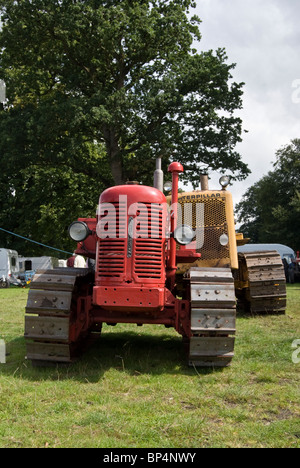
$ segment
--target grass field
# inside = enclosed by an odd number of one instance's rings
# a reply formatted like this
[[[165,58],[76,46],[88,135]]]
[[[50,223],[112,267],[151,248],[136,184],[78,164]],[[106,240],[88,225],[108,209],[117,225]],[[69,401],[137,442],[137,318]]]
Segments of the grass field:
[[[25,344],[23,336],[24,315],[27,293],[24,289],[0,290],[0,336],[7,344],[7,364],[0,364],[0,448],[36,448],[40,447],[77,448],[200,448],[209,447],[300,448],[300,364],[293,363],[292,355],[300,357],[292,347],[293,341],[300,338],[300,284],[288,289],[288,310],[285,316],[238,317],[235,358],[231,367],[221,370],[201,370],[186,367],[180,337],[172,330],[159,326],[145,326],[141,328],[121,324],[114,328],[104,326],[102,338],[74,365],[60,368],[33,368],[25,358]]]

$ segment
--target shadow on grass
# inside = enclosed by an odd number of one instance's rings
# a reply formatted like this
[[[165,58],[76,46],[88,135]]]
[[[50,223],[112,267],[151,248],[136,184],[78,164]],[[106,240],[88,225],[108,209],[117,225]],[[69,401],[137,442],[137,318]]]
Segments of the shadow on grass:
[[[133,376],[151,375],[151,376],[167,374],[176,375],[198,376],[205,375],[215,372],[222,372],[222,369],[188,367],[187,358],[181,337],[166,334],[154,335],[129,331],[122,332],[103,333],[85,352],[78,360],[71,364],[54,365],[49,367],[36,367],[25,358],[26,354],[25,340],[22,336],[7,343],[7,364],[0,364],[0,375],[21,377],[29,381],[54,380],[65,380],[72,379],[80,382],[97,383],[107,372],[112,370],[120,373],[120,379],[123,373]]]

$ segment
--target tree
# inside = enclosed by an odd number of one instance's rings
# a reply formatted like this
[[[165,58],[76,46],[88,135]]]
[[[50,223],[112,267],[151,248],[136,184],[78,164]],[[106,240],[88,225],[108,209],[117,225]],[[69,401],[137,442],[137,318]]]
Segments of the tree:
[[[237,208],[239,216],[239,222],[243,223],[240,230],[250,237],[253,243],[280,243],[288,245],[296,250],[300,248],[300,220],[299,216],[300,208],[300,139],[293,139],[291,143],[277,151],[274,166],[274,170],[270,172],[254,185],[248,189]]]
[[[12,158],[7,161],[6,171],[0,173],[0,182],[1,196],[0,227],[44,244],[64,250],[72,251],[75,243],[68,237],[68,227],[70,223],[79,217],[85,216],[95,217],[99,193],[105,188],[101,179],[105,173],[105,163],[102,150],[85,144],[80,150],[78,146],[76,154],[78,161],[88,159],[89,165],[85,166],[85,171],[80,171],[80,166],[76,167],[76,161],[69,167],[65,162],[54,166],[48,165],[43,166],[42,161],[35,162],[35,160],[28,162],[27,167],[23,167],[21,162]],[[9,247],[13,245],[16,250],[25,255],[47,255],[58,256],[55,252],[11,236],[1,232],[1,246]],[[90,178],[89,171],[94,173],[95,177]]]
[[[91,211],[91,198],[97,199],[99,195],[90,191],[97,187],[99,191],[114,183],[120,184],[132,179],[151,184],[156,157],[162,157],[165,172],[170,160],[179,159],[185,166],[185,180],[198,184],[199,165],[219,171],[231,171],[235,179],[242,179],[250,172],[234,148],[241,139],[242,123],[234,112],[242,107],[242,83],[233,83],[231,73],[235,65],[228,63],[224,49],[197,53],[192,44],[200,40],[199,19],[188,15],[196,3],[191,0],[17,0],[0,0],[3,28],[0,34],[0,78],[6,82],[8,101],[0,112],[0,152],[1,164],[8,179],[2,175],[5,191],[9,196],[14,220],[9,227],[22,227],[13,209],[22,201],[22,186],[28,184],[27,176],[31,174],[32,191],[38,194],[41,180],[46,180],[49,173],[60,171],[62,179],[67,170],[70,185],[82,175],[87,183],[72,194],[77,203],[70,202],[70,207],[82,205],[82,198],[88,199],[83,217]],[[34,216],[26,229],[31,236],[40,235],[35,228],[41,224],[41,206],[54,206],[58,213],[61,200],[69,200],[70,192],[63,183],[53,197],[44,191],[33,197],[36,206],[27,198],[29,210]],[[7,210],[1,210],[4,221]]]
[[[229,83],[234,65],[227,65],[225,50],[198,53],[192,48],[193,40],[200,40],[199,19],[195,17],[190,18],[186,15],[195,2],[188,0],[117,1],[43,0],[22,1],[1,0],[0,4],[2,8],[4,25],[0,43],[2,48],[0,62],[3,68],[2,74],[7,83],[11,106],[26,102],[39,107],[42,99],[49,94],[70,99],[79,110],[81,131],[100,142],[105,142],[107,156],[115,183],[122,183],[129,177],[149,179],[148,162],[150,158],[152,173],[154,157],[164,156],[166,165],[173,154],[186,164],[188,181],[191,177],[199,162],[214,169],[231,169],[239,178],[247,174],[247,168],[233,148],[240,139],[241,120],[233,116],[234,111],[241,107],[242,84]]]

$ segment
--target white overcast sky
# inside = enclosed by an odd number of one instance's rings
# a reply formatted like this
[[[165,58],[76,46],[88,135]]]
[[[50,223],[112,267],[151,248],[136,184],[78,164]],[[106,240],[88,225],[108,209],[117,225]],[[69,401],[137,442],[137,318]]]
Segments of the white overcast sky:
[[[236,63],[236,67],[232,74],[235,82],[244,82],[243,110],[237,113],[243,120],[244,128],[250,132],[243,134],[243,142],[236,147],[253,173],[243,183],[236,183],[230,188],[237,203],[246,189],[271,170],[276,151],[290,142],[293,138],[300,138],[300,0],[197,0],[197,7],[195,11],[202,21],[201,28],[202,39],[199,45],[199,51],[225,47],[228,57],[228,63]]]

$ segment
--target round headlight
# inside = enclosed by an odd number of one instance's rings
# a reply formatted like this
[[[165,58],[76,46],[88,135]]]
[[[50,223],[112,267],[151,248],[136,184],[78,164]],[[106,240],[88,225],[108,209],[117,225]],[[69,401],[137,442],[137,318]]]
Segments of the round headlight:
[[[172,191],[172,182],[168,181],[166,182],[165,182],[164,186],[164,190],[165,192],[169,192]]]
[[[227,234],[224,234],[220,236],[220,243],[223,247],[224,246],[228,245],[229,241],[229,238]]]
[[[73,240],[77,242],[81,242],[85,240],[91,233],[90,229],[88,228],[87,224],[81,221],[75,221],[70,225],[69,230],[69,234],[72,239]]]
[[[192,242],[195,236],[195,233],[192,228],[188,225],[183,225],[177,227],[174,232],[174,237],[177,242],[182,245],[187,245]]]
[[[222,176],[219,181],[219,182],[223,189],[224,189],[230,184],[231,178],[230,176]]]

